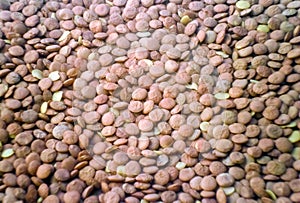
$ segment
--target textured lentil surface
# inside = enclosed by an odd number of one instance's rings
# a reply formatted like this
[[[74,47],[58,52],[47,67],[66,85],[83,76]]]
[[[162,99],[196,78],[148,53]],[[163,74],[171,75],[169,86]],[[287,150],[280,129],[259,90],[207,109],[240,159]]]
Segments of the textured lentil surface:
[[[300,202],[300,116],[300,0],[284,0],[104,0],[0,0],[0,202],[88,203],[183,202],[213,203],[272,202]]]

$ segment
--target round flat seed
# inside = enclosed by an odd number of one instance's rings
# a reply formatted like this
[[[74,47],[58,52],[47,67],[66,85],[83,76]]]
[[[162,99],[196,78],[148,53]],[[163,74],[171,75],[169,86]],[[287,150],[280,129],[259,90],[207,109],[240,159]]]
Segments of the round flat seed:
[[[54,92],[52,96],[52,101],[61,101],[63,93],[63,91],[57,91],[59,92]]]
[[[161,155],[159,155],[157,159],[157,166],[159,167],[164,166],[168,163],[169,159],[167,155],[163,154]]]
[[[53,71],[55,72],[51,72],[48,77],[49,78],[53,81],[56,81],[60,79],[60,76],[58,71]]]
[[[43,74],[42,71],[38,70],[39,69],[36,69],[32,70],[32,76],[38,79],[42,79],[43,78]]]
[[[288,139],[291,143],[295,143],[299,141],[300,141],[300,131],[293,131],[291,135],[290,135]]]
[[[247,1],[238,1],[237,3],[236,1],[236,6],[237,8],[242,10],[250,8],[250,3]]]
[[[233,187],[226,187],[222,188],[224,192],[227,196],[229,196],[235,192],[235,188]]]
[[[258,25],[257,30],[258,31],[268,33],[270,30],[268,26],[266,25]]]
[[[7,158],[13,155],[14,154],[14,150],[10,148],[7,149],[5,149],[1,154],[2,159],[3,158]]]
[[[218,93],[214,95],[215,98],[219,100],[224,100],[229,98],[231,96],[227,93]]]

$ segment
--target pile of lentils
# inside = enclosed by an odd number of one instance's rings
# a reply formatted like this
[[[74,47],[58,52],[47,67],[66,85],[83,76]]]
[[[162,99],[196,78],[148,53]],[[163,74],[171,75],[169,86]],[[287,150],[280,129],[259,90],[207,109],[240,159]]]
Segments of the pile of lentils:
[[[0,203],[159,203],[300,203],[300,98],[300,0],[68,0],[0,0]]]

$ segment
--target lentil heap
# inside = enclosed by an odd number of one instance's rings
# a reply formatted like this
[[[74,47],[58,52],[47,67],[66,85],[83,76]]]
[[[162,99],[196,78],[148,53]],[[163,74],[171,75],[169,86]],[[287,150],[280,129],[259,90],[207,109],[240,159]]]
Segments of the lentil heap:
[[[150,202],[217,203],[285,203],[300,202],[300,123],[299,119],[300,99],[300,0],[294,0],[74,0],[0,0],[0,202],[89,203],[146,203]]]

